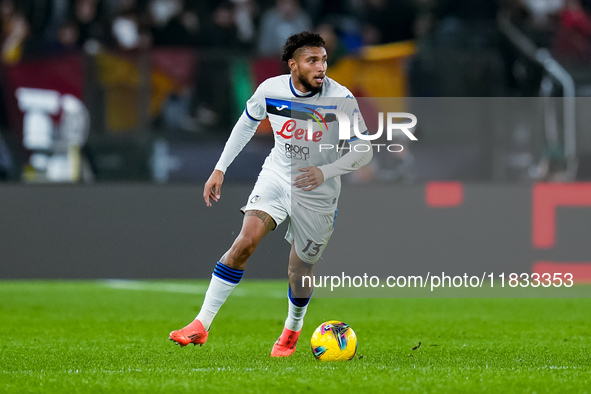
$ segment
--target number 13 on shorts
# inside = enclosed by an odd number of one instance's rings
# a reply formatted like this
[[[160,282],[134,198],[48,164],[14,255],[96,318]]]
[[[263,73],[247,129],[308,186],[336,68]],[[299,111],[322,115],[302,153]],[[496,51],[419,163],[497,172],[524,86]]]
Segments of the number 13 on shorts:
[[[317,243],[312,240],[308,239],[307,238],[307,243],[305,247],[302,251],[303,254],[307,254],[310,257],[315,257],[320,252],[321,248],[324,244],[325,243]]]

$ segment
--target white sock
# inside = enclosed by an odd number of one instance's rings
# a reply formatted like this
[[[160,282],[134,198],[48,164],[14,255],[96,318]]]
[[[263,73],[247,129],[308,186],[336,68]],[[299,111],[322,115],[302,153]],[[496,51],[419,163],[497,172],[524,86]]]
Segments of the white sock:
[[[212,277],[210,284],[206,293],[204,301],[200,311],[196,318],[196,319],[200,320],[206,330],[209,331],[212,321],[232,291],[238,283],[231,283],[221,279],[214,275]]]
[[[304,322],[304,317],[307,310],[308,304],[302,307],[297,306],[293,304],[291,300],[288,297],[288,316],[285,322],[285,328],[296,332],[301,330],[303,326]]]

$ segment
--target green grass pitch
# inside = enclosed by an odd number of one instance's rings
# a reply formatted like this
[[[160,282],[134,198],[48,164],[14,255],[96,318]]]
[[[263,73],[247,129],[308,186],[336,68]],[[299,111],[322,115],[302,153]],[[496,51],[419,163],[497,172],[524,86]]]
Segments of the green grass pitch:
[[[310,392],[336,390],[351,392],[591,392],[591,299],[312,299],[296,354],[288,359],[270,359],[270,349],[282,329],[287,307],[285,281],[260,281],[244,280],[221,310],[213,324],[208,341],[203,347],[179,347],[168,341],[168,333],[187,324],[198,312],[207,282],[201,281],[0,281],[0,391],[5,392],[286,392]],[[356,331],[359,342],[358,354],[351,362],[323,363],[314,360],[308,340],[317,325],[331,319],[344,320]]]

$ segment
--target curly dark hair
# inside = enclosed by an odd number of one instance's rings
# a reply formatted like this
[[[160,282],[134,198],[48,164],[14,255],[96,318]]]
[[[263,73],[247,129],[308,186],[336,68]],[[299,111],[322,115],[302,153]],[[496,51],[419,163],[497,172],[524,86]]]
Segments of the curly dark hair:
[[[287,63],[293,56],[294,52],[300,48],[307,47],[325,47],[325,42],[321,36],[317,34],[308,31],[304,31],[290,36],[287,40],[283,48],[283,52],[281,58],[281,60]]]

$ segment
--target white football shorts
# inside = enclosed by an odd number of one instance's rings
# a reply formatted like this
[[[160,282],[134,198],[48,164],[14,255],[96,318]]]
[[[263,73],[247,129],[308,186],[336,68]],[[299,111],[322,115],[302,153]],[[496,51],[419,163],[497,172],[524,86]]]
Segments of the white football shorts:
[[[255,185],[248,199],[247,205],[241,209],[244,213],[249,210],[260,210],[270,215],[275,220],[277,227],[289,217],[289,222],[285,239],[292,244],[301,260],[309,264],[315,264],[320,258],[334,230],[337,210],[330,214],[316,212],[308,209],[291,199],[290,186],[271,172],[263,170],[259,176]]]

